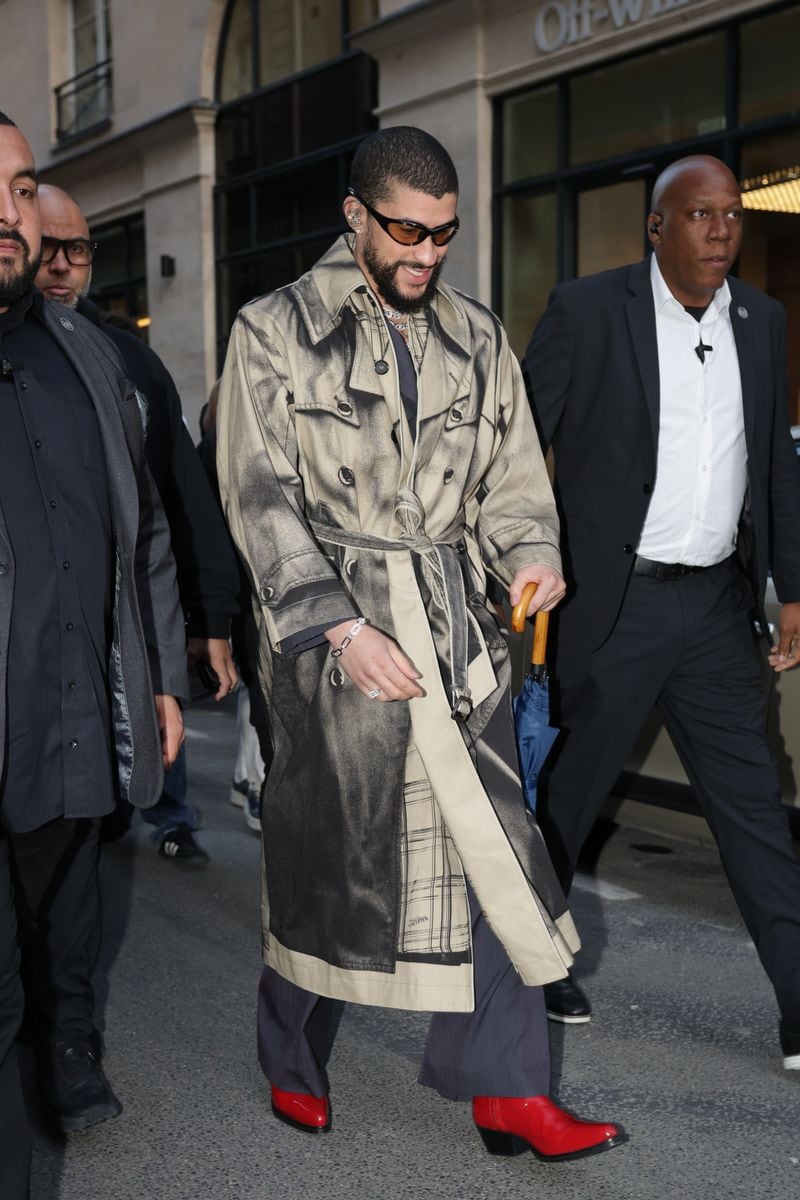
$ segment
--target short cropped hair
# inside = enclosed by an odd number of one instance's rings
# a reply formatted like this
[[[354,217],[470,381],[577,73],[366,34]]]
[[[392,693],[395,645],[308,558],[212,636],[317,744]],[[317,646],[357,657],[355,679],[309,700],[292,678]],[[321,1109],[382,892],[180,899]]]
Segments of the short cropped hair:
[[[4,112],[0,111],[0,126],[6,126],[17,127],[16,123],[8,116]]]
[[[394,185],[399,183],[438,199],[447,194],[458,193],[458,177],[450,155],[434,137],[419,128],[407,126],[398,126],[379,130],[362,141],[356,151],[351,167],[350,186],[354,193],[371,205],[376,205],[390,196]]]

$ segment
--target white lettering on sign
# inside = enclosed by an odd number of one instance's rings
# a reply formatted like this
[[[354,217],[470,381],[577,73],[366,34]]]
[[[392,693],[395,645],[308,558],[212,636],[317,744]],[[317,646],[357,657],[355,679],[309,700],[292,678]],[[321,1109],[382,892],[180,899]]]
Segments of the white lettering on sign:
[[[689,4],[691,0],[548,0],[537,12],[534,23],[534,39],[539,50],[544,53],[550,53],[575,44],[589,40],[599,29],[605,26],[618,30],[646,19],[660,16]]]

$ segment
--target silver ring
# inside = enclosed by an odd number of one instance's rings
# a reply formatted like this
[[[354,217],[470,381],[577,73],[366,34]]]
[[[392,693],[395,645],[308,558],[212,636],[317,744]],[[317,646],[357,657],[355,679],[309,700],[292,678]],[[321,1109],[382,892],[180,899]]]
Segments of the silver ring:
[[[375,699],[379,697],[382,693],[381,689],[376,687],[371,689],[367,692],[367,696],[371,699]]]

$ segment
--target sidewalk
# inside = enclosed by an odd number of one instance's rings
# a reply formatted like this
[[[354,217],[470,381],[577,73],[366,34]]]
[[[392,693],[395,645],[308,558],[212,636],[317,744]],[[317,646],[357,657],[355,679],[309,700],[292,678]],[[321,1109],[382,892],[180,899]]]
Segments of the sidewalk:
[[[331,1063],[333,1131],[322,1138],[300,1135],[272,1119],[255,1053],[256,992],[259,974],[259,841],[227,798],[235,746],[233,708],[204,705],[188,713],[190,795],[205,817],[199,838],[213,858],[207,869],[186,869],[159,857],[138,819],[131,835],[105,849],[102,867],[106,914],[99,1006],[104,1015],[105,1067],[125,1109],[119,1118],[65,1140],[37,1131],[32,1200],[484,1200],[788,1200],[800,1194],[800,1080],[781,1071],[773,997],[732,903],[714,851],[618,828],[602,850],[596,877],[580,877],[571,904],[585,943],[579,970],[594,1003],[595,1019],[585,1028],[552,1028],[554,1094],[583,1116],[622,1121],[632,1141],[599,1158],[545,1167],[529,1155],[509,1160],[489,1158],[472,1126],[468,1106],[449,1104],[414,1083],[426,1026],[424,1015],[355,1007],[345,1013]]]

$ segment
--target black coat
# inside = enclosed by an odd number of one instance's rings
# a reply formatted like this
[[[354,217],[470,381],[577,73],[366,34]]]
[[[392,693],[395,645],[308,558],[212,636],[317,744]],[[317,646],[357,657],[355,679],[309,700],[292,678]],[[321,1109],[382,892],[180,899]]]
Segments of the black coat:
[[[102,321],[96,307],[88,300],[80,300],[77,311],[88,318],[112,341],[123,360],[127,375],[147,400],[146,458],[168,520],[182,606],[189,636],[226,638],[230,633],[230,618],[238,612],[239,571],[238,560],[217,503],[185,425],[178,393],[169,372],[154,351],[138,337]]]
[[[659,415],[659,370],[654,302],[650,282],[650,260],[555,287],[525,355],[524,368],[542,445],[552,446],[555,462],[555,488],[562,524],[562,548],[569,593],[559,615],[559,638],[573,650],[592,651],[605,641],[615,625],[626,590],[655,480]],[[800,463],[795,455],[788,422],[785,359],[785,317],[782,305],[752,287],[730,277],[731,317],[740,367],[749,482],[748,497],[740,535],[742,553],[760,607],[770,567],[781,602],[800,601]]]

